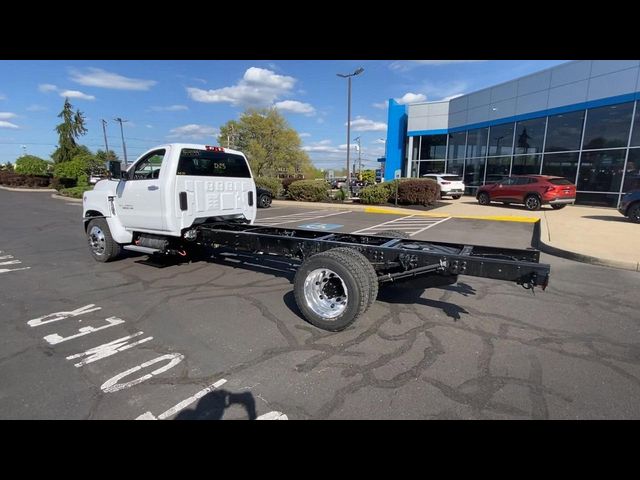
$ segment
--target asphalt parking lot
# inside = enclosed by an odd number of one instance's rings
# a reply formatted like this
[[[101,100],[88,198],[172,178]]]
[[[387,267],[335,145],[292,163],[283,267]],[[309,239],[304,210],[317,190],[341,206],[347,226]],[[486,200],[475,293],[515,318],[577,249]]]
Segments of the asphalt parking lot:
[[[308,419],[546,419],[640,419],[640,301],[637,272],[598,267],[542,255],[542,261],[551,264],[550,288],[534,294],[510,283],[460,276],[458,284],[437,286],[423,291],[394,288],[382,290],[377,303],[349,329],[335,334],[319,330],[301,319],[292,296],[292,272],[276,262],[246,264],[232,258],[171,265],[161,268],[146,263],[147,256],[130,254],[120,261],[102,265],[91,260],[81,226],[81,205],[53,199],[48,194],[0,191],[0,388],[0,419],[242,419],[269,418]],[[273,207],[259,212],[260,223],[289,226],[375,233],[376,229],[402,229],[419,239],[529,248],[534,224],[420,217],[402,218],[394,215]]]

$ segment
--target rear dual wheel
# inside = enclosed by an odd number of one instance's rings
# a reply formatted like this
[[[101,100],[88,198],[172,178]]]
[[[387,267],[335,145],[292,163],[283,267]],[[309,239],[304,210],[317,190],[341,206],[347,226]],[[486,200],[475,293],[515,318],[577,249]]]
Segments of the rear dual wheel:
[[[306,320],[318,328],[330,331],[340,331],[348,327],[374,303],[378,293],[378,279],[374,268],[364,255],[354,249],[342,247],[333,249],[314,255],[303,262],[296,273],[294,280],[294,296],[297,304]]]

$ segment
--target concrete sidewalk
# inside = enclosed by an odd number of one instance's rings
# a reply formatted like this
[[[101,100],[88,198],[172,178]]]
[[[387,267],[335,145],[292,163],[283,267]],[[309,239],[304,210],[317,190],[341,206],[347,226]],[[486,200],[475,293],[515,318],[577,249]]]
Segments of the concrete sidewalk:
[[[588,263],[636,271],[640,271],[640,225],[630,222],[615,209],[580,206],[569,206],[560,210],[554,210],[549,207],[544,207],[539,211],[528,211],[523,206],[494,204],[487,206],[480,206],[472,197],[464,197],[456,201],[444,201],[447,205],[428,211],[423,211],[403,208],[367,206],[358,204],[312,203],[284,201],[273,201],[274,205],[319,208],[334,208],[364,211],[370,213],[389,213],[403,215],[412,215],[461,218],[502,221],[533,222],[539,221],[539,249],[550,254]]]

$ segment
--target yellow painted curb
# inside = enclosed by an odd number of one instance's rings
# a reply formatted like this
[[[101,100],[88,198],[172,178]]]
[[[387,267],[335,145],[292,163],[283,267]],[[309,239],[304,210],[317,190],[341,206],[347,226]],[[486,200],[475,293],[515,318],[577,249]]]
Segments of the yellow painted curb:
[[[369,213],[391,214],[398,215],[414,215],[431,217],[442,218],[448,217],[452,218],[469,219],[496,221],[519,222],[522,223],[535,223],[540,219],[533,217],[507,216],[478,216],[456,215],[450,215],[442,213],[422,213],[424,212],[408,213],[405,211],[399,211],[391,208],[377,207],[365,207],[364,212]]]

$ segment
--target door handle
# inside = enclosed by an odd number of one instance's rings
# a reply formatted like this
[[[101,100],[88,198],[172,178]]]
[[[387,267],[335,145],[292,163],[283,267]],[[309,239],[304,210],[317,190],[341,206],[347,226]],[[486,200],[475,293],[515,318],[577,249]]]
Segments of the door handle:
[[[147,189],[150,191],[154,191],[159,189],[159,187],[154,185],[150,186],[149,185]]]

